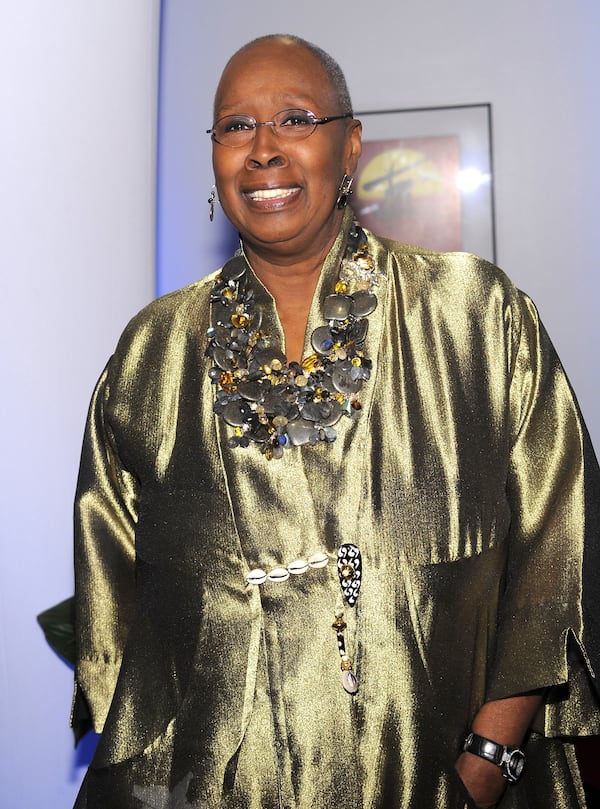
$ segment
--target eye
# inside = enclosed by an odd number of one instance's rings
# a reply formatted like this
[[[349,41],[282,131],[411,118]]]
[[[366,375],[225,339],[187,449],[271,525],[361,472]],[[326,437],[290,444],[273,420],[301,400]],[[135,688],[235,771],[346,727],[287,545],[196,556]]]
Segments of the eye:
[[[281,115],[280,126],[300,127],[306,127],[304,126],[313,127],[313,116],[307,111],[293,109],[295,110],[286,110]]]
[[[218,127],[223,133],[246,131],[254,129],[255,123],[253,119],[245,116],[231,116],[224,119],[219,123]]]

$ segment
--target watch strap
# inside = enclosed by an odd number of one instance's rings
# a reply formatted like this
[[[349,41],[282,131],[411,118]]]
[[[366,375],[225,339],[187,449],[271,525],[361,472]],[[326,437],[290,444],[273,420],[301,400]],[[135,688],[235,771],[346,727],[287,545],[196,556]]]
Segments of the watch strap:
[[[472,732],[468,734],[463,746],[463,750],[471,753],[485,759],[500,767],[504,754],[505,746]]]
[[[523,752],[518,748],[501,744],[470,731],[463,745],[463,751],[471,753],[489,761],[500,768],[504,777],[512,784],[518,780],[522,771],[525,759]]]

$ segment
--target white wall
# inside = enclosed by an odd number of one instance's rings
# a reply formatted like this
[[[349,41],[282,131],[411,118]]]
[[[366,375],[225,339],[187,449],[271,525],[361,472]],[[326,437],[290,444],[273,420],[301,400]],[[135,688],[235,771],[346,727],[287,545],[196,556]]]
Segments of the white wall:
[[[596,444],[600,448],[600,275],[597,254],[600,214],[600,64],[596,42],[600,24],[599,0],[457,0],[422,0],[418,3],[394,0],[346,0],[342,3],[306,0],[301,4],[274,4],[269,0],[255,0],[251,3],[201,4],[192,0],[173,0],[165,5],[163,79],[168,100],[162,123],[160,158],[161,181],[159,267],[169,266],[178,286],[218,266],[222,257],[220,242],[226,239],[219,217],[209,225],[206,202],[212,181],[209,138],[203,132],[210,124],[213,91],[226,58],[241,44],[264,33],[290,31],[316,42],[334,55],[345,69],[356,109],[382,109],[477,102],[492,102],[497,222],[498,263],[536,300],[577,392]]]
[[[10,809],[69,809],[82,776],[68,724],[73,674],[47,647],[34,615],[72,593],[72,501],[84,419],[91,389],[127,318],[153,296],[155,140],[159,0],[55,0],[51,3],[16,0],[0,4],[0,216],[1,376],[0,414],[2,474],[0,484],[0,806]]]

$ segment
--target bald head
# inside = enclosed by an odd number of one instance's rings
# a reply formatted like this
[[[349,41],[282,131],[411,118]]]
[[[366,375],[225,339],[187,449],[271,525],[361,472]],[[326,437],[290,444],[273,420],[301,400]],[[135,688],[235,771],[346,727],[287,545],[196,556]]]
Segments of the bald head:
[[[234,67],[240,56],[249,54],[254,50],[260,50],[270,46],[284,53],[286,49],[294,50],[303,49],[319,63],[329,85],[333,102],[337,108],[335,111],[340,113],[352,111],[352,104],[346,80],[344,75],[338,63],[326,52],[318,46],[299,37],[288,34],[272,34],[257,38],[244,45],[230,58],[225,67],[215,95],[214,109],[215,115],[219,102],[219,93],[223,79],[230,68]]]

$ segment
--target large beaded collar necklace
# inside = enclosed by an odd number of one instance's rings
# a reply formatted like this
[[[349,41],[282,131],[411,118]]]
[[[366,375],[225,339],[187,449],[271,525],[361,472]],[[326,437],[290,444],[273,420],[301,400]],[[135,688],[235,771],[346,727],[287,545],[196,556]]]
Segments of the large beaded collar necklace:
[[[261,330],[262,312],[249,279],[247,261],[239,255],[226,263],[215,281],[211,294],[211,317],[206,354],[213,362],[208,375],[217,388],[214,410],[234,430],[228,441],[230,447],[247,447],[252,443],[258,446],[267,459],[282,457],[285,448],[321,442],[333,442],[336,438],[335,425],[343,415],[353,418],[359,414],[361,406],[358,396],[364,381],[369,379],[372,364],[363,351],[368,325],[367,317],[376,309],[377,301],[374,291],[380,276],[368,251],[367,237],[356,220],[352,224],[334,292],[325,297],[322,312],[325,323],[312,331],[311,344],[314,351],[300,363],[289,362],[271,337]]]

